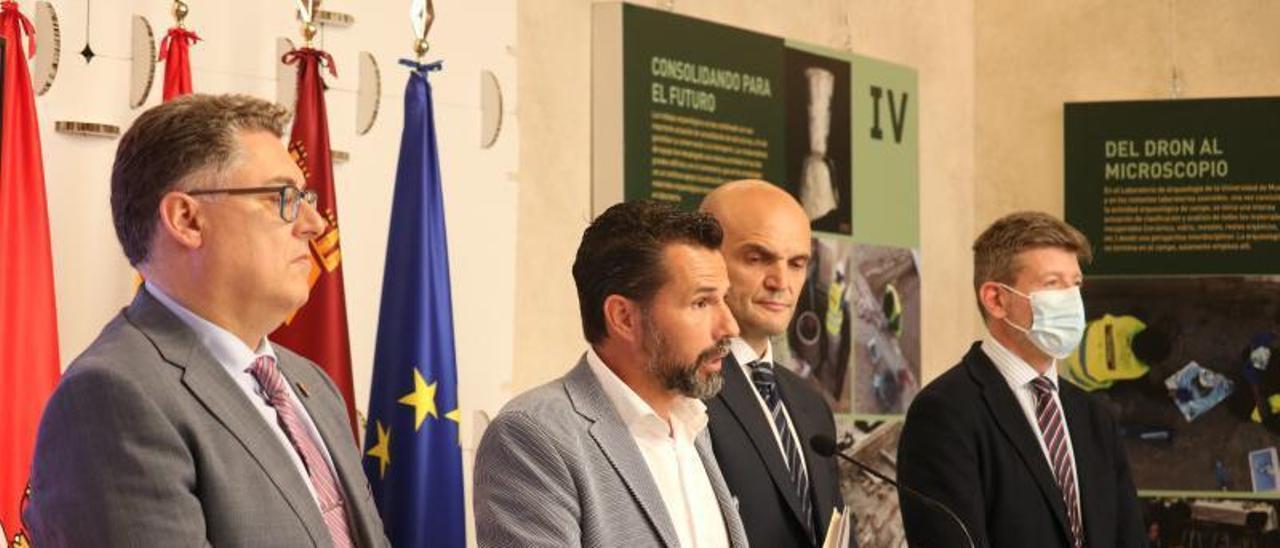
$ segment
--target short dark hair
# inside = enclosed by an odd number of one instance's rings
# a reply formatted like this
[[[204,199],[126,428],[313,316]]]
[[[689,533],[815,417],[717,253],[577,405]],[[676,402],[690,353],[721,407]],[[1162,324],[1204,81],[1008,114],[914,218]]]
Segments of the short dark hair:
[[[132,266],[147,260],[158,214],[159,204],[164,195],[176,189],[191,189],[207,175],[215,181],[235,164],[240,148],[237,138],[240,131],[266,131],[280,137],[288,117],[287,110],[268,101],[245,95],[210,95],[196,94],[182,97],[149,109],[138,117],[119,142],[112,173],[110,202],[116,234]]]
[[[646,305],[667,279],[662,259],[666,245],[680,243],[717,251],[723,239],[723,232],[715,218],[705,212],[680,210],[670,205],[651,201],[632,201],[615,204],[599,216],[585,229],[572,269],[577,291],[584,335],[589,343],[596,344],[604,340],[607,334],[603,309],[604,302],[609,295],[619,295]]]

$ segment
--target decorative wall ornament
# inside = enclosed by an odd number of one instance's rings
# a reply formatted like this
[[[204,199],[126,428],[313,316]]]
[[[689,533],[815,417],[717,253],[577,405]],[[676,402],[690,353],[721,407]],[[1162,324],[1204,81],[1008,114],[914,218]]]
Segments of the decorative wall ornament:
[[[480,147],[486,149],[491,148],[496,142],[501,132],[503,117],[503,99],[500,84],[495,74],[488,70],[482,70],[480,74],[480,107],[481,116]]]
[[[359,76],[357,92],[356,117],[356,130],[358,135],[365,135],[370,131],[376,121],[379,112],[381,91],[380,70],[375,58],[370,52],[363,51],[359,52]]]
[[[91,9],[91,0],[85,0],[86,9],[85,12],[85,46],[79,53],[84,59],[89,64],[96,55],[91,46],[91,29],[90,24],[92,20]]]
[[[56,12],[52,4],[47,1],[40,1],[36,3],[35,18],[35,28],[37,48],[35,54],[35,64],[32,73],[33,88],[37,95],[42,95],[49,91],[57,75],[59,63],[61,45],[60,38],[60,28]]]
[[[65,134],[94,137],[113,138],[120,136],[120,128],[116,125],[90,122],[76,121],[68,121],[60,120],[55,122],[55,131]]]
[[[355,21],[354,16],[345,13],[323,10],[316,10],[314,13],[313,21],[321,25],[339,27],[348,27],[353,25]]]
[[[156,47],[153,31],[147,19],[140,15],[134,14],[132,21],[131,45],[130,107],[135,109],[143,105],[146,101],[154,81],[156,58]]]

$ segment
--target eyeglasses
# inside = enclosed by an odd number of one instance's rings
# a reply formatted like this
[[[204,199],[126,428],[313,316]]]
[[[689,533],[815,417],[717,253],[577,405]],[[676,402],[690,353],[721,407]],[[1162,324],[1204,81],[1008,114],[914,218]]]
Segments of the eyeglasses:
[[[217,194],[238,195],[246,195],[272,193],[278,194],[279,210],[279,215],[287,224],[297,219],[302,202],[315,206],[319,195],[312,189],[302,190],[295,186],[291,185],[224,189],[206,189],[189,191],[185,193],[192,196]]]

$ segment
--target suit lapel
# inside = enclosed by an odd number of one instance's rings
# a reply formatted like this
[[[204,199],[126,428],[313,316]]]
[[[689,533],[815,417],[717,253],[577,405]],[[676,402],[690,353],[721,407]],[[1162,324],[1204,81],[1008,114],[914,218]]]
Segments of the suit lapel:
[[[679,545],[678,538],[662,498],[634,439],[603,390],[584,357],[565,378],[564,385],[569,398],[577,412],[590,421],[588,431],[666,546],[675,547]]]
[[[726,484],[713,453],[708,430],[704,429],[695,440],[695,446],[703,466],[706,471],[723,517],[730,546],[746,548],[748,544],[744,527],[737,506]]]
[[[1079,497],[1085,538],[1089,540],[1088,546],[1101,546],[1106,544],[1103,539],[1092,539],[1090,531],[1100,529],[1096,526],[1103,518],[1094,512],[1099,507],[1086,502],[1106,490],[1104,486],[1098,485],[1094,482],[1099,466],[1095,450],[1096,444],[1089,438],[1092,431],[1087,398],[1088,396],[1059,378],[1059,394],[1072,443],[1072,450],[1079,489]]]
[[[328,532],[312,495],[279,440],[256,411],[235,382],[198,341],[194,333],[177,317],[142,289],[126,312],[127,319],[150,339],[165,360],[183,370],[182,381],[187,388],[232,435],[256,461],[303,524],[315,545],[327,545],[330,541]]]
[[[1038,440],[1037,433],[1033,432],[1024,412],[1004,378],[981,349],[980,343],[973,346],[964,361],[970,373],[982,387],[984,402],[1001,430],[1012,444],[1032,475],[1039,489],[1052,509],[1064,538],[1068,538],[1070,529],[1067,520],[1063,499]]]
[[[799,502],[783,457],[759,402],[755,395],[755,389],[751,384],[735,358],[731,354],[723,360],[723,372],[724,384],[718,397],[748,435],[756,452],[765,464],[775,488],[783,494],[792,515],[796,520],[804,522],[800,515]]]
[[[353,460],[354,452],[342,449],[351,447],[354,442],[350,428],[343,419],[346,415],[336,415],[333,411],[321,408],[319,402],[310,397],[309,390],[295,390],[296,395],[306,409],[326,447],[333,463],[334,470],[343,488],[347,508],[353,530],[352,534],[358,547],[365,539],[374,538],[376,534],[368,529],[369,508],[355,503],[363,495],[367,485],[359,461]],[[306,386],[311,390],[328,390],[327,382],[318,376],[313,368],[285,351],[278,354],[281,371],[289,381]]]

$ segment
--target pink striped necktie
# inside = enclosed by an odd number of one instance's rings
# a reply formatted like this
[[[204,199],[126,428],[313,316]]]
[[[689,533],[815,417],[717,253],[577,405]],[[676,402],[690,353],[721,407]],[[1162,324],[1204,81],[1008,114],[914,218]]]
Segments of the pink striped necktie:
[[[258,383],[268,404],[276,410],[279,424],[296,450],[308,472],[309,478],[321,510],[323,519],[337,548],[347,548],[353,546],[345,503],[335,475],[324,456],[302,421],[290,397],[287,382],[277,366],[273,356],[258,356],[248,369]]]
[[[1049,453],[1054,476],[1062,494],[1066,508],[1074,548],[1081,548],[1083,544],[1083,529],[1078,496],[1076,489],[1076,476],[1073,459],[1068,443],[1068,432],[1061,409],[1053,395],[1056,389],[1052,381],[1040,375],[1030,382],[1035,395],[1037,419],[1041,437]]]

